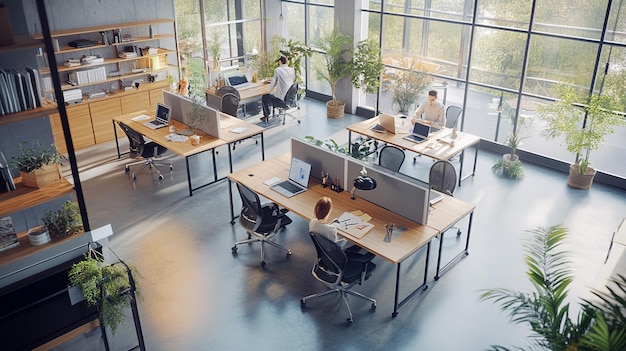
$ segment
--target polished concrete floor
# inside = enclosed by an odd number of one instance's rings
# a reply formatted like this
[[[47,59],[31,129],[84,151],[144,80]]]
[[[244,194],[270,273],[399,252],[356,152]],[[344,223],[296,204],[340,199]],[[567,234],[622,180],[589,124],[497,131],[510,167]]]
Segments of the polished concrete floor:
[[[434,255],[430,257],[429,287],[404,306],[396,318],[391,318],[396,266],[377,257],[378,267],[372,278],[355,289],[378,300],[378,309],[371,313],[368,302],[350,298],[354,321],[353,325],[346,326],[346,313],[337,295],[309,302],[303,310],[299,298],[326,289],[310,275],[315,253],[307,233],[307,221],[292,214],[293,222],[280,235],[278,241],[292,250],[291,258],[270,246],[266,251],[266,269],[261,269],[259,245],[241,246],[236,257],[231,254],[231,244],[247,236],[238,224],[230,225],[228,182],[224,180],[188,196],[183,158],[170,155],[165,159],[173,163],[175,169],[160,182],[155,174],[141,173],[134,182],[124,171],[125,159],[117,160],[114,143],[108,143],[77,153],[91,227],[96,228],[110,223],[115,231],[109,247],[141,273],[139,312],[147,350],[483,350],[494,344],[523,346],[528,333],[528,327],[511,324],[507,316],[494,303],[477,301],[482,289],[504,287],[526,291],[532,288],[526,278],[521,244],[529,229],[562,224],[571,230],[566,246],[571,252],[576,279],[572,286],[572,301],[587,294],[602,267],[613,231],[626,214],[626,192],[596,184],[587,192],[566,187],[566,175],[529,164],[524,164],[525,180],[514,181],[492,174],[490,168],[500,156],[482,151],[478,156],[476,176],[467,179],[454,195],[477,206],[471,231],[470,254],[437,281],[433,281]],[[265,152],[267,158],[288,151],[289,137],[310,135],[344,141],[348,138],[345,126],[360,121],[360,117],[348,115],[338,120],[327,119],[324,104],[306,100],[296,114],[302,121],[301,125],[291,119],[265,132]],[[425,256],[424,250],[404,261],[401,294],[405,294],[422,281]],[[233,154],[236,169],[261,161],[260,145],[249,139],[235,147]],[[98,328],[60,346],[54,350],[103,350],[100,333]],[[137,345],[131,318],[129,328],[123,328],[109,338],[112,350],[128,350]],[[213,176],[209,154],[191,158],[193,179],[197,182]],[[463,248],[467,231],[467,219],[460,223],[463,233],[458,239],[449,233],[443,245],[444,259],[451,257]],[[410,154],[401,171],[423,179],[432,162],[422,156],[414,163]],[[217,157],[219,176],[226,176],[228,167],[226,148],[221,148]],[[441,242],[433,240],[433,250],[437,250]]]

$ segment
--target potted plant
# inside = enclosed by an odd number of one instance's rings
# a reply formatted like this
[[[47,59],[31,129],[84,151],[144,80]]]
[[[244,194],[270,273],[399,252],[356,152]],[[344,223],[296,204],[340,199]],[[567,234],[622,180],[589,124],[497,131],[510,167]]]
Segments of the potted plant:
[[[407,115],[411,107],[416,103],[418,99],[430,83],[428,76],[424,73],[411,69],[400,74],[398,78],[394,81],[393,90],[392,105],[399,113]]]
[[[323,69],[317,69],[316,72],[319,78],[326,80],[329,84],[331,88],[331,92],[332,100],[327,102],[327,115],[331,118],[340,118],[344,116],[345,102],[336,99],[336,86],[339,80],[350,75],[352,71],[352,64],[350,58],[351,50],[349,47],[351,38],[341,33],[335,28],[329,35],[321,39],[317,42],[317,46],[324,51],[325,64]]]
[[[333,139],[321,140],[309,135],[304,137],[306,140],[319,146],[323,146],[334,152],[345,154],[360,160],[365,158],[375,153],[378,148],[378,140],[370,138],[360,137],[350,145],[347,145],[342,147]]]
[[[220,31],[214,30],[209,40],[208,46],[213,62],[213,70],[217,71],[220,69],[220,65],[221,47],[224,41],[222,37]]]
[[[290,39],[286,44],[287,50],[282,50],[281,52],[288,60],[288,65],[294,68],[298,84],[297,101],[301,100],[305,94],[305,89],[303,77],[302,72],[302,59],[307,56],[311,56],[313,52],[311,48],[306,46],[300,42]],[[284,38],[283,41],[284,44]]]
[[[524,245],[525,257],[524,261],[527,266],[526,274],[534,288],[534,292],[523,292],[502,288],[484,290],[480,298],[483,301],[490,300],[499,304],[502,311],[508,312],[513,323],[528,324],[533,333],[528,339],[531,350],[626,350],[626,327],[624,323],[626,304],[626,279],[620,275],[620,281],[611,279],[618,287],[608,288],[609,293],[593,292],[600,298],[600,302],[583,301],[581,308],[570,307],[569,286],[574,277],[571,270],[567,266],[571,261],[568,251],[560,250],[567,236],[567,228],[558,225],[547,228],[538,228],[528,232],[532,235]],[[492,350],[509,350],[501,346],[492,346]],[[575,309],[579,314],[571,319]],[[524,348],[514,348],[519,351]]]
[[[20,154],[11,158],[11,165],[16,168],[19,169],[24,186],[38,188],[52,183],[62,178],[59,166],[65,158],[64,156],[59,154],[54,144],[47,147],[42,146],[40,142],[36,141],[27,146],[25,142],[20,142],[19,145]]]
[[[271,47],[266,51],[262,50],[252,56],[251,63],[251,67],[256,73],[259,80],[273,77],[274,71],[278,66],[278,60],[281,54],[280,45],[283,39],[278,36],[274,36],[271,41]]]
[[[109,328],[114,334],[120,324],[124,323],[125,311],[129,306],[133,300],[134,294],[136,287],[132,278],[132,274],[135,269],[120,262],[113,264],[109,264],[105,263],[102,254],[90,247],[89,252],[85,255],[85,259],[73,265],[68,274],[70,284],[79,288],[87,301],[88,305],[94,305],[98,307],[100,321],[104,327]]]
[[[542,135],[549,140],[564,135],[564,141],[568,151],[576,156],[576,162],[570,166],[568,181],[568,186],[579,189],[589,189],[593,181],[596,171],[590,165],[590,157],[591,151],[596,150],[602,145],[606,136],[612,134],[616,126],[626,125],[626,119],[614,112],[624,110],[613,96],[592,94],[581,97],[575,92],[574,87],[562,85],[557,88],[559,99],[553,104],[539,108],[539,112],[542,119],[547,122],[546,128],[542,131]]]
[[[77,233],[83,230],[82,218],[81,217],[78,205],[76,202],[66,201],[58,211],[46,211],[42,219],[45,228],[51,236],[59,238]]]
[[[515,133],[511,132],[506,141],[506,145],[510,146],[510,152],[503,155],[501,159],[495,164],[492,167],[492,171],[496,173],[502,172],[503,174],[512,179],[519,180],[523,178],[523,169],[519,157],[516,153],[516,151],[521,142],[522,137],[521,139],[516,131]]]
[[[371,39],[369,40],[363,40],[359,42],[352,58],[352,69],[351,76],[352,84],[358,89],[363,89],[365,93],[376,93],[378,88],[380,85],[380,77],[384,69],[384,65],[380,53],[380,47]]]

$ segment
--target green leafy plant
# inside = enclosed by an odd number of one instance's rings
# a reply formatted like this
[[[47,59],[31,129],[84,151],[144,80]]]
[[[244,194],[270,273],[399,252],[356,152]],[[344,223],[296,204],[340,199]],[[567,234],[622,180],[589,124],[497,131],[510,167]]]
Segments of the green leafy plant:
[[[313,52],[311,48],[306,46],[302,43],[291,39],[285,43],[285,39],[281,39],[284,46],[285,44],[288,49],[279,51],[288,59],[288,65],[294,68],[295,73],[299,88],[298,87],[297,99],[299,100],[303,98],[305,94],[305,89],[303,77],[302,72],[302,59],[308,56],[311,56]]]
[[[412,106],[416,103],[418,99],[430,83],[430,80],[427,74],[410,69],[412,70],[402,72],[395,81],[393,88],[392,106],[397,109],[401,113],[407,113]]]
[[[376,152],[379,144],[377,140],[369,138],[359,138],[349,146],[347,145],[341,146],[333,139],[320,140],[312,136],[305,136],[305,139],[319,146],[325,147],[334,152],[345,154],[357,159],[362,159]]]
[[[336,85],[339,80],[350,75],[352,71],[352,65],[350,57],[352,52],[349,46],[351,42],[351,38],[338,31],[337,25],[329,35],[318,40],[316,44],[324,53],[325,64],[324,69],[317,69],[316,71],[318,78],[326,80],[330,84],[333,104],[337,104],[336,95]]]
[[[376,93],[377,89],[380,85],[380,77],[384,69],[384,65],[381,58],[379,46],[372,40],[363,40],[358,43],[352,59],[352,69],[351,76],[352,84],[358,89],[362,89],[367,93]]]
[[[210,37],[208,41],[208,48],[210,53],[213,60],[213,68],[218,69],[220,65],[219,61],[221,54],[221,47],[224,42],[224,38],[218,30],[213,30]]]
[[[502,288],[484,290],[480,299],[493,301],[500,305],[501,310],[508,312],[513,322],[517,324],[528,324],[534,334],[529,338],[530,350],[575,351],[581,350],[610,351],[626,349],[626,332],[623,312],[626,305],[626,290],[621,285],[621,294],[617,293],[607,296],[608,302],[601,305],[612,312],[609,317],[605,317],[602,309],[588,302],[583,303],[576,319],[570,318],[571,310],[568,300],[569,286],[573,279],[572,271],[567,267],[571,263],[569,252],[561,249],[568,234],[567,229],[559,225],[547,228],[537,228],[527,232],[531,234],[524,246],[524,260],[528,269],[526,273],[535,290],[529,293]],[[502,346],[492,346],[492,350],[510,350]],[[517,351],[525,348],[516,347]]]
[[[20,142],[19,145],[20,154],[11,158],[10,164],[14,167],[25,173],[31,173],[36,170],[42,168],[43,166],[56,163],[62,165],[62,163],[65,159],[65,157],[57,152],[56,146],[52,143],[49,147],[45,147],[38,141],[33,141],[30,146],[27,146],[27,142]]]
[[[129,273],[126,266],[120,263],[110,264],[106,264],[101,254],[90,248],[88,253],[85,255],[85,259],[73,265],[68,274],[71,285],[79,287],[89,305],[98,307],[101,323],[115,333],[119,325],[124,324],[124,314],[125,310],[130,304],[132,300],[132,296],[128,293],[131,286],[129,278]],[[134,268],[130,267],[133,272],[135,272]]]
[[[278,66],[278,60],[281,54],[280,48],[283,40],[280,36],[274,36],[271,41],[270,47],[266,50],[260,50],[257,54],[252,56],[251,63],[251,67],[256,71],[258,76],[260,79],[269,77],[273,77],[274,71]]]
[[[46,211],[42,219],[44,225],[50,234],[55,237],[62,237],[80,232],[83,228],[82,220],[78,205],[76,202],[66,201],[58,211]]]
[[[539,113],[542,119],[547,122],[547,126],[542,132],[542,136],[548,139],[552,139],[564,135],[567,150],[576,156],[576,162],[579,166],[578,170],[580,174],[585,174],[589,165],[590,151],[597,150],[603,143],[605,137],[613,133],[616,126],[626,125],[626,119],[615,111],[623,111],[624,107],[614,98],[608,95],[602,95],[592,94],[580,97],[572,86],[561,85],[556,88],[559,99],[553,104],[539,107]]]
[[[522,138],[520,137],[518,132],[508,134],[509,135],[506,141],[506,145],[510,146],[510,153],[505,155],[493,165],[491,169],[495,173],[501,172],[508,177],[512,179],[519,180],[523,179],[524,174],[523,173],[522,163],[519,159],[519,157],[516,153],[518,147],[521,143]]]

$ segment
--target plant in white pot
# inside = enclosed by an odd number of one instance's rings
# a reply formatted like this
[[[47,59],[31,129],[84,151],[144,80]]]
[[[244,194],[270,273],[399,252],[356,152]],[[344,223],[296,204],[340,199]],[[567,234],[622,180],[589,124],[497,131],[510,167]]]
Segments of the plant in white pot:
[[[542,134],[547,140],[563,136],[568,151],[576,156],[576,162],[570,166],[568,181],[568,186],[579,189],[590,189],[596,170],[590,166],[590,152],[596,150],[603,144],[605,137],[613,133],[616,126],[626,125],[626,119],[615,111],[623,111],[624,107],[619,104],[616,99],[608,95],[589,94],[581,97],[572,86],[560,85],[558,89],[558,100],[553,104],[542,106],[538,110],[542,119],[548,123]]]
[[[54,143],[48,147],[44,147],[39,141],[34,141],[28,147],[27,142],[20,142],[19,145],[20,154],[12,157],[10,165],[20,170],[23,186],[38,188],[52,183],[61,178],[61,175],[59,166],[66,157],[58,153]]]
[[[325,64],[323,69],[317,69],[316,72],[319,78],[326,80],[329,84],[331,88],[331,92],[332,100],[327,102],[327,115],[331,118],[340,118],[344,116],[345,102],[336,99],[336,86],[339,80],[350,75],[352,71],[351,55],[352,51],[350,48],[351,38],[341,33],[335,28],[329,35],[320,39],[316,44],[324,53]]]
[[[523,179],[523,170],[521,162],[518,155],[516,153],[517,149],[521,143],[521,138],[517,132],[513,133],[512,131],[509,135],[506,141],[506,145],[510,147],[510,152],[503,155],[501,159],[495,164],[492,167],[492,171],[496,173],[503,172],[501,173],[512,179],[519,180]]]

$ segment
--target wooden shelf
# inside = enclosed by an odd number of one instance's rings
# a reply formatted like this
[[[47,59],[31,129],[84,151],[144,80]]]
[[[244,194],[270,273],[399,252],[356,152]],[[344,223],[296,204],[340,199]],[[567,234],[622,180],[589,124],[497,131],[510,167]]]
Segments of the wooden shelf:
[[[99,26],[85,27],[78,28],[74,29],[63,30],[51,32],[51,37],[54,38],[66,36],[76,35],[96,32],[105,31],[135,27],[140,26],[146,26],[156,24],[163,24],[172,23],[175,21],[172,19],[156,19],[152,20],[132,22]],[[33,36],[36,39],[40,39],[44,37],[41,33],[38,33]]]
[[[39,117],[48,116],[49,114],[57,112],[57,104],[47,99],[44,99],[43,106],[38,108],[24,111],[17,113],[6,115],[0,116],[0,126],[22,121],[30,119]]]
[[[0,267],[25,257],[61,244],[63,242],[84,234],[84,232],[82,232],[60,238],[55,238],[51,237],[51,241],[42,245],[36,246],[31,245],[27,232],[18,233],[19,246],[0,252]]]
[[[168,54],[174,54],[177,52],[173,50],[159,48],[159,52],[155,54],[151,54],[130,58],[109,58],[100,63],[96,63],[90,64],[80,65],[69,67],[63,65],[61,66],[57,66],[57,72],[65,72],[91,68],[110,64],[116,64],[121,62],[125,62],[136,61],[142,59],[150,58],[155,57],[164,56]],[[42,74],[50,74],[50,70],[41,68],[40,73]],[[148,72],[142,73],[144,74]]]
[[[0,210],[0,217],[24,210],[55,199],[73,192],[73,185],[63,178],[53,183],[40,188],[31,188],[23,186],[20,176],[14,180],[16,185],[16,190],[9,192],[0,194],[0,202],[2,206]]]
[[[14,44],[6,46],[0,46],[0,54],[12,52],[32,49],[36,49],[44,46],[42,38],[36,39],[26,36],[14,36]]]

